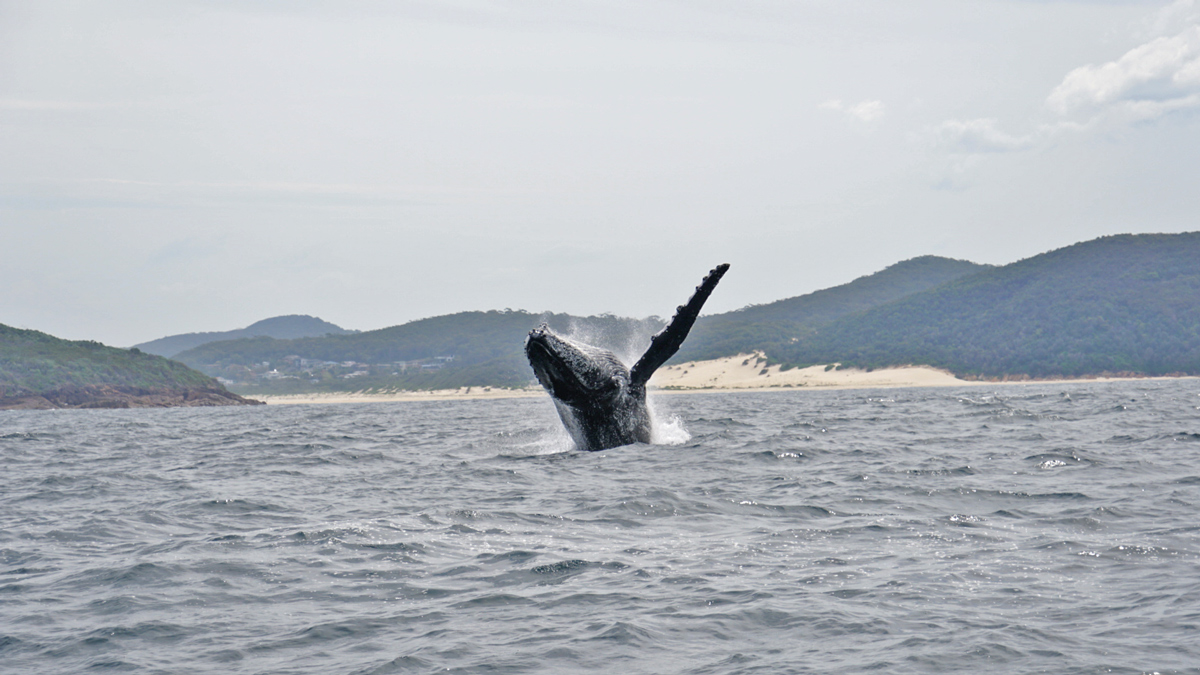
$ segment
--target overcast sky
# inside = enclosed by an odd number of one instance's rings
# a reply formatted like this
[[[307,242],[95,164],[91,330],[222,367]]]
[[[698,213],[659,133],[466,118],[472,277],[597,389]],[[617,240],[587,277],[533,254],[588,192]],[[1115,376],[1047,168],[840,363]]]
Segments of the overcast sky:
[[[1108,233],[1200,231],[1200,2],[977,0],[670,0],[369,2],[300,0],[54,2],[0,0],[0,323],[125,346],[175,333],[232,329],[278,314],[312,314],[349,328],[372,329],[466,309],[516,309],[668,316],[712,265],[733,264],[707,310],[725,311],[841,284],[910,257],[933,254],[999,265]]]

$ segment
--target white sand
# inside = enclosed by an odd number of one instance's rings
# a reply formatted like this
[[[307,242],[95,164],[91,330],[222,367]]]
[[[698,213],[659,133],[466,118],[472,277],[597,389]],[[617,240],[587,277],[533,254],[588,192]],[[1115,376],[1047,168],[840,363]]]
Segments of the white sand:
[[[915,387],[958,386],[1093,381],[1100,382],[1126,378],[1091,378],[1071,380],[1056,380],[968,381],[957,378],[948,372],[925,366],[894,367],[869,371],[858,369],[838,369],[819,366],[783,371],[779,365],[767,366],[763,354],[744,355],[664,367],[657,371],[649,383],[651,388],[664,393],[677,392],[808,389],[814,390]],[[385,393],[365,392],[268,396],[250,396],[273,405],[286,404],[419,401],[540,397],[546,395],[540,386],[517,389],[478,387],[425,391],[398,391]]]
[[[818,366],[781,372],[779,366],[765,367],[765,359],[760,355],[741,355],[715,360],[689,363],[661,368],[650,381],[651,388],[666,392],[811,388],[829,389],[963,385],[972,383],[960,380],[945,372],[926,367],[893,368],[868,372],[856,369],[836,370]],[[540,387],[513,389],[486,387],[472,387],[455,389],[419,391],[325,393],[271,396],[267,395],[250,396],[273,405],[288,404],[417,401],[515,398],[546,396]]]
[[[868,371],[857,369],[839,369],[820,366],[782,370],[780,366],[766,366],[766,360],[761,354],[743,355],[665,367],[656,372],[649,385],[665,390],[731,390],[787,388],[837,389],[858,388],[950,386],[976,384],[955,377],[947,372],[929,367],[899,367]]]

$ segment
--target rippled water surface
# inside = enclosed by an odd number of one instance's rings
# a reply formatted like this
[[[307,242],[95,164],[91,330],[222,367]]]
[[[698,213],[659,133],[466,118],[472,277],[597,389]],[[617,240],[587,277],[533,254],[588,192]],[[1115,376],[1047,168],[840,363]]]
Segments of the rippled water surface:
[[[571,451],[547,399],[197,409],[0,412],[0,673],[272,673],[939,673],[1200,673],[1200,380],[827,392],[776,392],[659,396],[660,432],[677,443],[585,453]]]

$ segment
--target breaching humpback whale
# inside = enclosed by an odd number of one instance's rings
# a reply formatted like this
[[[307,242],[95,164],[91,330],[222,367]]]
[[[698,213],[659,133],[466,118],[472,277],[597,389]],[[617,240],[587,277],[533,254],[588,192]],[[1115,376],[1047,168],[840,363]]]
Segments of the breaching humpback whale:
[[[721,264],[712,270],[703,280],[687,303],[679,307],[668,325],[651,339],[651,345],[632,368],[627,368],[612,352],[556,335],[544,322],[529,333],[525,345],[526,354],[538,380],[552,398],[563,423],[578,449],[592,451],[608,449],[637,442],[650,443],[651,424],[646,402],[646,384],[654,372],[678,351],[707,299],[728,268],[729,264]]]

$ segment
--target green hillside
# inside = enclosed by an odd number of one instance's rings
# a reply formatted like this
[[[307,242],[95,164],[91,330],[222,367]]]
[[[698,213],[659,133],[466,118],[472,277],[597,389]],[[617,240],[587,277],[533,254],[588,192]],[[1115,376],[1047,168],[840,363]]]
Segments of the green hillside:
[[[964,376],[1079,376],[1106,373],[1200,373],[1200,233],[1176,235],[1123,235],[1082,243],[998,268],[932,256],[911,259],[835,288],[700,319],[674,361],[714,358],[762,349],[771,361],[794,365],[839,363],[867,368],[914,364],[938,366]],[[544,319],[557,331],[613,350],[630,363],[639,356],[662,321],[492,310],[446,315],[370,332],[286,340],[264,337],[213,342],[179,354],[178,359],[210,375],[223,377],[243,392],[275,393],[377,389],[427,389],[472,386],[524,387],[533,379],[521,349],[527,332]]]
[[[607,316],[575,317],[564,314],[537,314],[521,311],[463,312],[425,319],[397,326],[354,334],[284,340],[262,337],[210,343],[177,355],[176,359],[206,373],[236,382],[238,390],[268,393],[376,389],[434,389],[473,386],[523,387],[533,379],[522,350],[527,332],[544,320],[557,331],[622,352],[640,352],[663,323],[655,318],[639,320]]]
[[[1108,373],[1159,375],[1177,373],[1200,374],[1200,233],[1112,236],[1081,243],[966,277],[832,323],[794,343],[778,346],[768,354],[774,359],[796,365],[831,363],[870,368],[909,364],[923,364],[944,368],[960,375],[990,377],[1025,375],[1033,377],[1074,376]]]
[[[230,394],[216,381],[180,363],[136,350],[117,349],[91,341],[67,341],[36,331],[19,329],[0,324],[0,407],[17,404],[19,399],[30,397],[39,399],[37,407],[77,407],[100,403],[110,407],[126,407],[132,405],[172,405],[171,401],[209,401],[203,404],[242,403],[246,401]]]
[[[242,392],[275,393],[377,389],[432,389],[472,386],[521,387],[533,379],[522,350],[527,331],[545,320],[557,331],[612,350],[632,364],[664,323],[656,318],[637,320],[609,316],[575,317],[564,314],[535,314],[523,311],[455,313],[364,333],[284,340],[262,337],[209,343],[178,354],[175,358],[210,375],[222,377]],[[720,315],[701,317],[676,360],[710,358],[758,350],[773,352],[775,347],[837,319],[987,268],[970,262],[927,256],[901,262],[880,272],[831,289]]]
[[[934,256],[923,256],[894,264],[881,271],[839,286],[763,305],[757,305],[727,313],[701,317],[672,363],[709,359],[758,351],[772,354],[799,336],[811,334],[816,328],[846,316],[862,312],[898,299],[991,268],[986,265]]]

